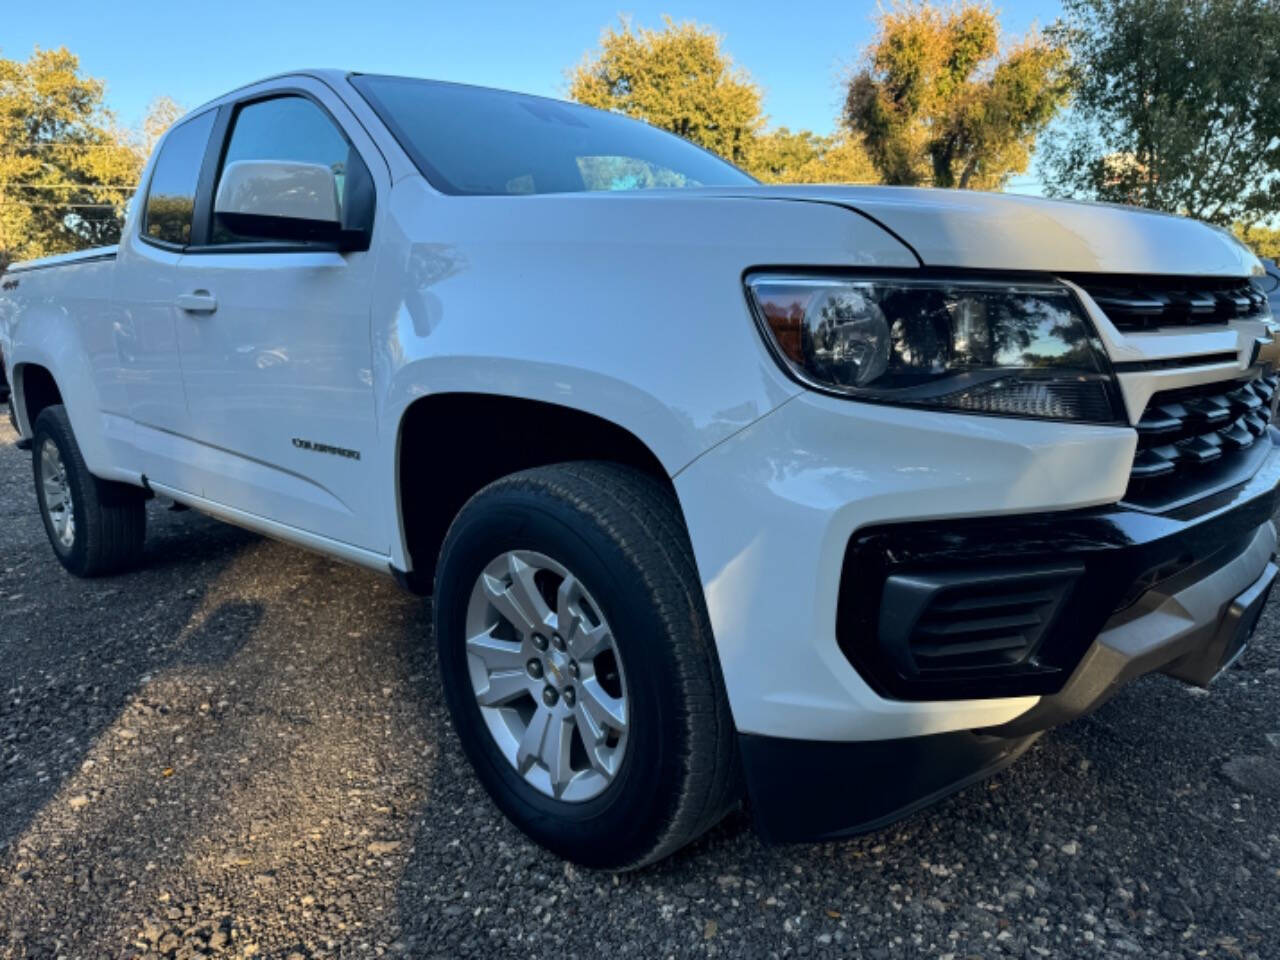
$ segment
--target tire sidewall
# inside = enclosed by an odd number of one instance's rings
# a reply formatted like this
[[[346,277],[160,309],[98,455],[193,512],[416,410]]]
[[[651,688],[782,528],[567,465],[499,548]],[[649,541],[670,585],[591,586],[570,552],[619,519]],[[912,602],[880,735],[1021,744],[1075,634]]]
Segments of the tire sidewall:
[[[33,432],[33,472],[40,514],[50,543],[60,562],[70,570],[82,569],[87,561],[86,533],[88,521],[84,494],[82,490],[74,441],[62,421],[66,416],[58,409],[48,408],[40,414]],[[74,538],[70,548],[63,545],[52,524],[43,484],[42,454],[45,441],[55,444],[66,472],[75,528]]]
[[[667,687],[674,674],[664,628],[640,571],[589,516],[547,495],[523,488],[482,493],[457,517],[442,551],[436,593],[436,635],[445,694],[462,744],[487,789],[504,812],[534,840],[578,862],[603,865],[643,856],[651,837],[675,803],[679,778],[672,766],[679,753],[681,729],[671,705],[679,701]],[[509,550],[534,550],[555,559],[584,584],[612,628],[626,680],[629,711],[628,745],[619,774],[600,796],[581,803],[568,803],[546,796],[524,780],[498,748],[483,719],[470,682],[465,649],[465,613],[476,578],[494,558]]]

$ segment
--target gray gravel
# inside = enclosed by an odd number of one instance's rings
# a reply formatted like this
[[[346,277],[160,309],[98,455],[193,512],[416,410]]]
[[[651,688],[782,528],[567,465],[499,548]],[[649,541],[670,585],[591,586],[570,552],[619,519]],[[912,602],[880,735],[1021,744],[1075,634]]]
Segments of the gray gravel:
[[[7,425],[0,426],[0,956],[368,956],[662,957],[667,955],[1280,957],[1280,620],[1270,607],[1246,660],[1207,695],[1158,676],[1137,682],[1095,716],[1046,735],[1013,769],[887,831],[835,845],[762,847],[740,813],[683,854],[640,874],[616,876],[573,869],[530,844],[489,804],[461,756],[438,689],[426,603],[401,593],[388,581],[153,502],[145,568],[117,579],[83,582],[65,575],[54,559],[36,514],[28,461]]]

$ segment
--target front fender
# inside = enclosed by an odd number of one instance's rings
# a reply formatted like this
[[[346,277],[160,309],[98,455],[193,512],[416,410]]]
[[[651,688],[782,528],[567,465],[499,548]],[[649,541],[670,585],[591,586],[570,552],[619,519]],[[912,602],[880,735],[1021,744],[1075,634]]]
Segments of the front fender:
[[[672,191],[650,196],[571,194],[517,197],[441,196],[418,177],[398,182],[388,199],[371,316],[374,388],[384,462],[379,474],[394,485],[397,429],[407,407],[421,397],[443,393],[481,393],[553,403],[602,418],[628,431],[649,448],[670,476],[797,394],[800,388],[779,369],[755,327],[742,285],[745,271],[767,265],[916,267],[914,254],[879,226],[844,208],[829,204],[697,195],[697,191]]]

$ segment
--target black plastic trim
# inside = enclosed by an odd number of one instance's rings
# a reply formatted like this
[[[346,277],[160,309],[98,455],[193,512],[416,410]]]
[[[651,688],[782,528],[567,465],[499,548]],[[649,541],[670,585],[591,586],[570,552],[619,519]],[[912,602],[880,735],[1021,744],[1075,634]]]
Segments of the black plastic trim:
[[[52,269],[96,262],[115,260],[117,256],[117,250],[112,250],[83,256],[78,256],[73,259],[55,263],[34,263],[26,266],[21,262],[11,264],[2,272],[6,275],[18,275]]]
[[[1216,353],[1138,361],[1113,361],[1112,366],[1115,372],[1120,373],[1156,371],[1170,369],[1192,369],[1197,367],[1224,364],[1234,364],[1239,360],[1236,351],[1223,351]]]
[[[836,631],[839,647],[869,684],[881,695],[904,700],[936,700],[1054,694],[1060,690],[1108,619],[1166,580],[1195,566],[1204,577],[1239,554],[1260,526],[1270,519],[1280,499],[1280,453],[1273,449],[1253,477],[1231,489],[1163,514],[1148,513],[1118,505],[1094,509],[997,517],[891,524],[856,531],[847,546],[838,599]],[[903,676],[892,653],[880,645],[880,607],[887,578],[897,574],[963,570],[972,575],[981,571],[1079,562],[1084,568],[1067,603],[1030,660],[1004,669],[970,670],[928,677]]]
[[[1165,513],[1243,482],[1256,471],[1269,454],[1272,444],[1266,440],[1280,437],[1270,425],[1272,405],[1276,400],[1277,378],[1261,367],[1229,379],[1160,391],[1152,395],[1137,424],[1138,442],[1129,484],[1121,501],[1124,506],[1152,513]]]
[[[1023,564],[1001,568],[889,574],[884,583],[878,628],[879,648],[903,677],[920,678],[935,672],[996,665],[1013,666],[1035,657],[1042,637],[1051,629],[1084,568],[1080,563],[1057,563],[1033,566]]]
[[[960,731],[918,737],[884,740],[841,742],[797,740],[745,734],[738,737],[754,825],[763,839],[776,843],[826,840],[877,830],[899,820],[1007,767],[1031,746],[1039,734],[1005,738]]]
[[[1137,333],[1170,328],[1224,327],[1234,319],[1269,319],[1265,296],[1254,288],[1250,276],[1228,276],[1109,274],[1063,274],[1065,278],[1081,287],[1118,330]]]
[[[202,162],[197,184],[196,198],[191,233],[192,243],[187,245],[187,249],[201,246],[207,243],[212,231],[211,201],[207,204],[200,201],[202,197],[211,197],[216,183],[223,146],[229,129],[233,112],[232,106],[224,104],[219,107]]]
[[[1144,674],[1160,671],[1189,684],[1205,687],[1239,656],[1253,634],[1277,575],[1276,565],[1268,561],[1250,586],[1230,601],[1221,619],[1168,637],[1142,631],[1122,632],[1109,643],[1093,643],[1061,692],[1041,698],[1029,711],[984,732],[1003,737],[1019,736],[1044,730],[1092,712],[1110,700],[1124,685]],[[1135,606],[1133,614],[1136,618],[1150,613],[1178,591],[1195,582],[1202,572],[1193,568],[1175,576],[1152,597]],[[1123,627],[1130,619],[1127,612],[1114,618],[1107,626]]]

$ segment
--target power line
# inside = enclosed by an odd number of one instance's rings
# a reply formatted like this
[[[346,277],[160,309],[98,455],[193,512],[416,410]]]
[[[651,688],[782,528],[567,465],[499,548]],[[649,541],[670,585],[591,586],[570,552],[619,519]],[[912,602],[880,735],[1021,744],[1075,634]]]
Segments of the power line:
[[[60,209],[81,208],[115,209],[118,204],[106,203],[67,203],[45,202],[5,201],[0,201],[0,207],[7,206],[21,206],[31,208],[55,208]]]
[[[134,190],[138,188],[137,184],[73,183],[49,184],[23,183],[6,183],[0,180],[0,190],[12,188],[17,189],[66,189],[70,190],[85,189],[111,189]]]
[[[38,142],[28,142],[12,145],[16,149],[41,149],[54,148],[77,149],[100,149],[134,151],[134,147],[127,144],[90,144],[71,141],[40,141]]]

